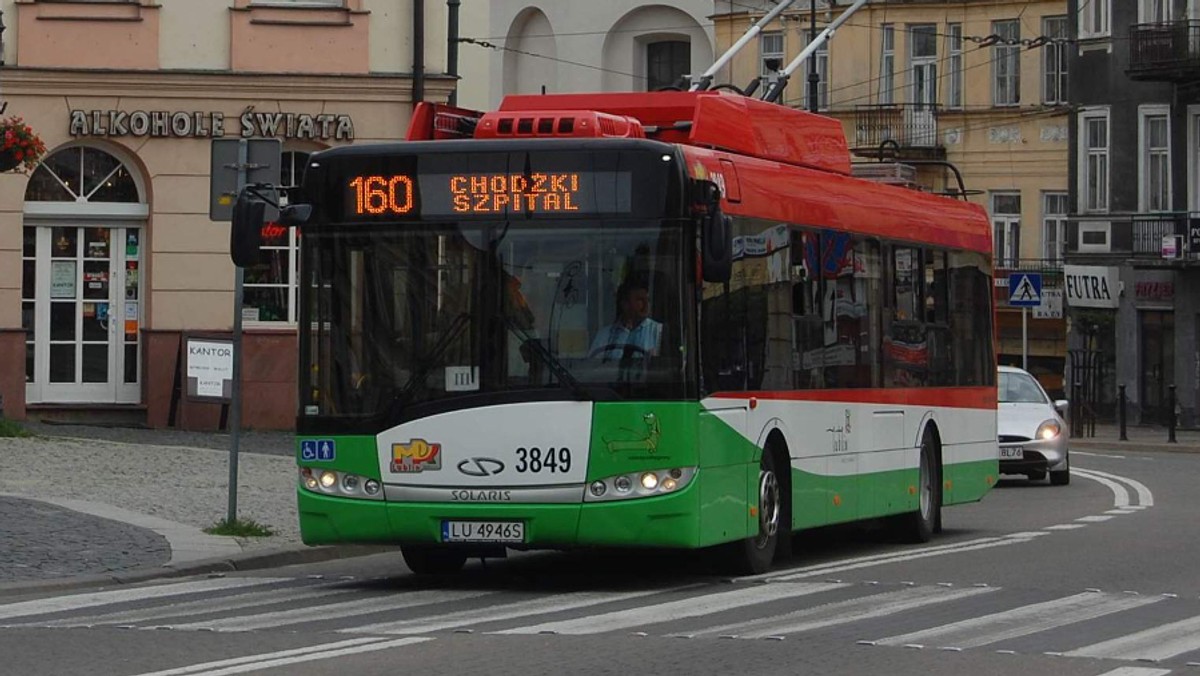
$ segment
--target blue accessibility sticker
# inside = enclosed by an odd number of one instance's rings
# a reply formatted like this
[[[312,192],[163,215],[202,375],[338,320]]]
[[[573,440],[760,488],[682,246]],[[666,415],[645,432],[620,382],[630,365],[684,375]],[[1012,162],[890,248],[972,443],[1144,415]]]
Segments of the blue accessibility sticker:
[[[301,461],[322,462],[333,461],[336,456],[336,441],[331,439],[301,440]]]

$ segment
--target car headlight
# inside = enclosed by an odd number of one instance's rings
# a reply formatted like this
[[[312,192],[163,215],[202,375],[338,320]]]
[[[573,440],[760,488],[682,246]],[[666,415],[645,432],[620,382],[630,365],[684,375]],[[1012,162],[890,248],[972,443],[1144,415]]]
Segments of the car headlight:
[[[693,466],[666,470],[652,470],[619,475],[592,481],[584,498],[586,502],[596,502],[656,496],[678,492],[691,481],[697,470]]]
[[[1055,420],[1047,420],[1039,426],[1035,435],[1035,439],[1040,440],[1052,440],[1056,438],[1061,434],[1062,430],[1060,423]]]

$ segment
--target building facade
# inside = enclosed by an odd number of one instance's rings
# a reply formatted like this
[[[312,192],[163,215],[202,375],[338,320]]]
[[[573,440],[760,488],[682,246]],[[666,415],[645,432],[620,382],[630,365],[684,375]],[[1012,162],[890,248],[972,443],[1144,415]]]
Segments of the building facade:
[[[1070,161],[1072,215],[1068,230],[1067,261],[1071,348],[1079,367],[1072,377],[1097,415],[1111,417],[1120,386],[1124,385],[1130,422],[1165,423],[1174,415],[1182,425],[1197,425],[1197,365],[1200,361],[1200,212],[1200,91],[1195,86],[1200,77],[1200,3],[1195,0],[1070,0],[1072,34],[1078,41],[1070,63],[1072,100],[1079,105],[1070,122],[1072,130]]]
[[[212,139],[275,138],[282,143],[281,181],[295,183],[310,152],[345,143],[402,138],[415,99],[446,100],[455,82],[445,75],[447,25],[445,3],[426,3],[423,32],[411,4],[387,0],[173,0],[83,1],[3,0],[3,65],[0,69],[0,95],[9,115],[20,115],[45,141],[48,151],[40,166],[29,174],[0,173],[0,386],[4,415],[14,418],[105,414],[127,422],[198,429],[218,427],[225,413],[220,405],[187,398],[181,345],[185,336],[229,336],[233,325],[235,270],[228,257],[229,223],[209,220]],[[245,299],[238,311],[245,323],[242,420],[248,428],[291,428],[296,414],[298,232],[267,226],[264,264],[245,270]],[[429,74],[413,77],[418,60]]]
[[[929,2],[872,1],[854,15],[792,75],[780,100],[792,106],[813,107],[807,81],[813,63],[819,78],[814,107],[843,121],[850,146],[861,162],[897,161],[906,167],[855,165],[859,174],[943,190],[957,191],[957,182],[944,167],[929,162],[949,161],[960,170],[970,199],[986,207],[993,218],[997,269],[998,349],[1000,363],[1028,366],[1051,392],[1061,394],[1067,350],[1061,297],[1063,255],[1068,209],[1068,57],[1069,52],[1067,8],[1064,0]],[[788,65],[809,43],[814,21],[810,3],[798,2],[743,49],[717,81],[745,90],[755,78],[768,77]],[[718,0],[714,20],[718,54],[731,44],[774,3]],[[1034,272],[1043,275],[1043,303],[1025,317],[1027,348],[1023,348],[1022,311],[1010,306],[1009,273]],[[849,3],[816,2],[816,30],[823,30]]]
[[[712,25],[709,17],[713,8],[713,0],[687,0],[655,4],[624,0],[605,2],[529,2],[522,0],[490,0],[484,9],[478,0],[464,2],[461,35],[469,40],[461,45],[463,78],[458,103],[477,109],[493,109],[506,94],[563,93],[597,91],[645,91],[678,84],[679,76],[702,71],[713,62]]]

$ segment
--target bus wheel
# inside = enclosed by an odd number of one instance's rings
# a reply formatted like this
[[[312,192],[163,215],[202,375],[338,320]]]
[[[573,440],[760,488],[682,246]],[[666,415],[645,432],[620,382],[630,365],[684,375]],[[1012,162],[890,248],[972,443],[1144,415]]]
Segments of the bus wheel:
[[[412,572],[420,575],[445,574],[459,572],[465,564],[467,557],[466,553],[443,547],[415,545],[401,546],[401,552],[406,564]]]
[[[758,486],[758,533],[740,542],[734,543],[734,567],[739,574],[761,574],[770,569],[779,542],[782,517],[785,512],[784,505],[785,499],[776,470],[774,455],[769,448],[764,450],[760,466]]]
[[[903,515],[901,522],[901,532],[905,540],[916,543],[924,543],[930,540],[940,521],[942,495],[941,490],[941,476],[937,450],[937,441],[932,433],[926,432],[921,445],[918,483],[919,505],[918,511]]]

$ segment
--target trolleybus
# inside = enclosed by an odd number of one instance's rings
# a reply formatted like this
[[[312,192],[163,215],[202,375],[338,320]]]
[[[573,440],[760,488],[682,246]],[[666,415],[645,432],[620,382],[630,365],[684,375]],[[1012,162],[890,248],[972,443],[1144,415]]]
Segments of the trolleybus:
[[[963,200],[854,178],[842,126],[835,120],[721,91],[508,96],[498,110],[484,114],[425,103],[417,107],[406,142],[357,145],[312,154],[285,215],[302,226],[297,441],[299,522],[305,543],[395,543],[417,573],[456,571],[467,558],[518,549],[598,547],[713,548],[743,571],[764,572],[798,529],[868,519],[886,519],[916,542],[940,530],[942,506],[980,500],[998,477],[990,224],[982,209]],[[235,218],[234,250],[253,251],[256,223],[244,195]]]

